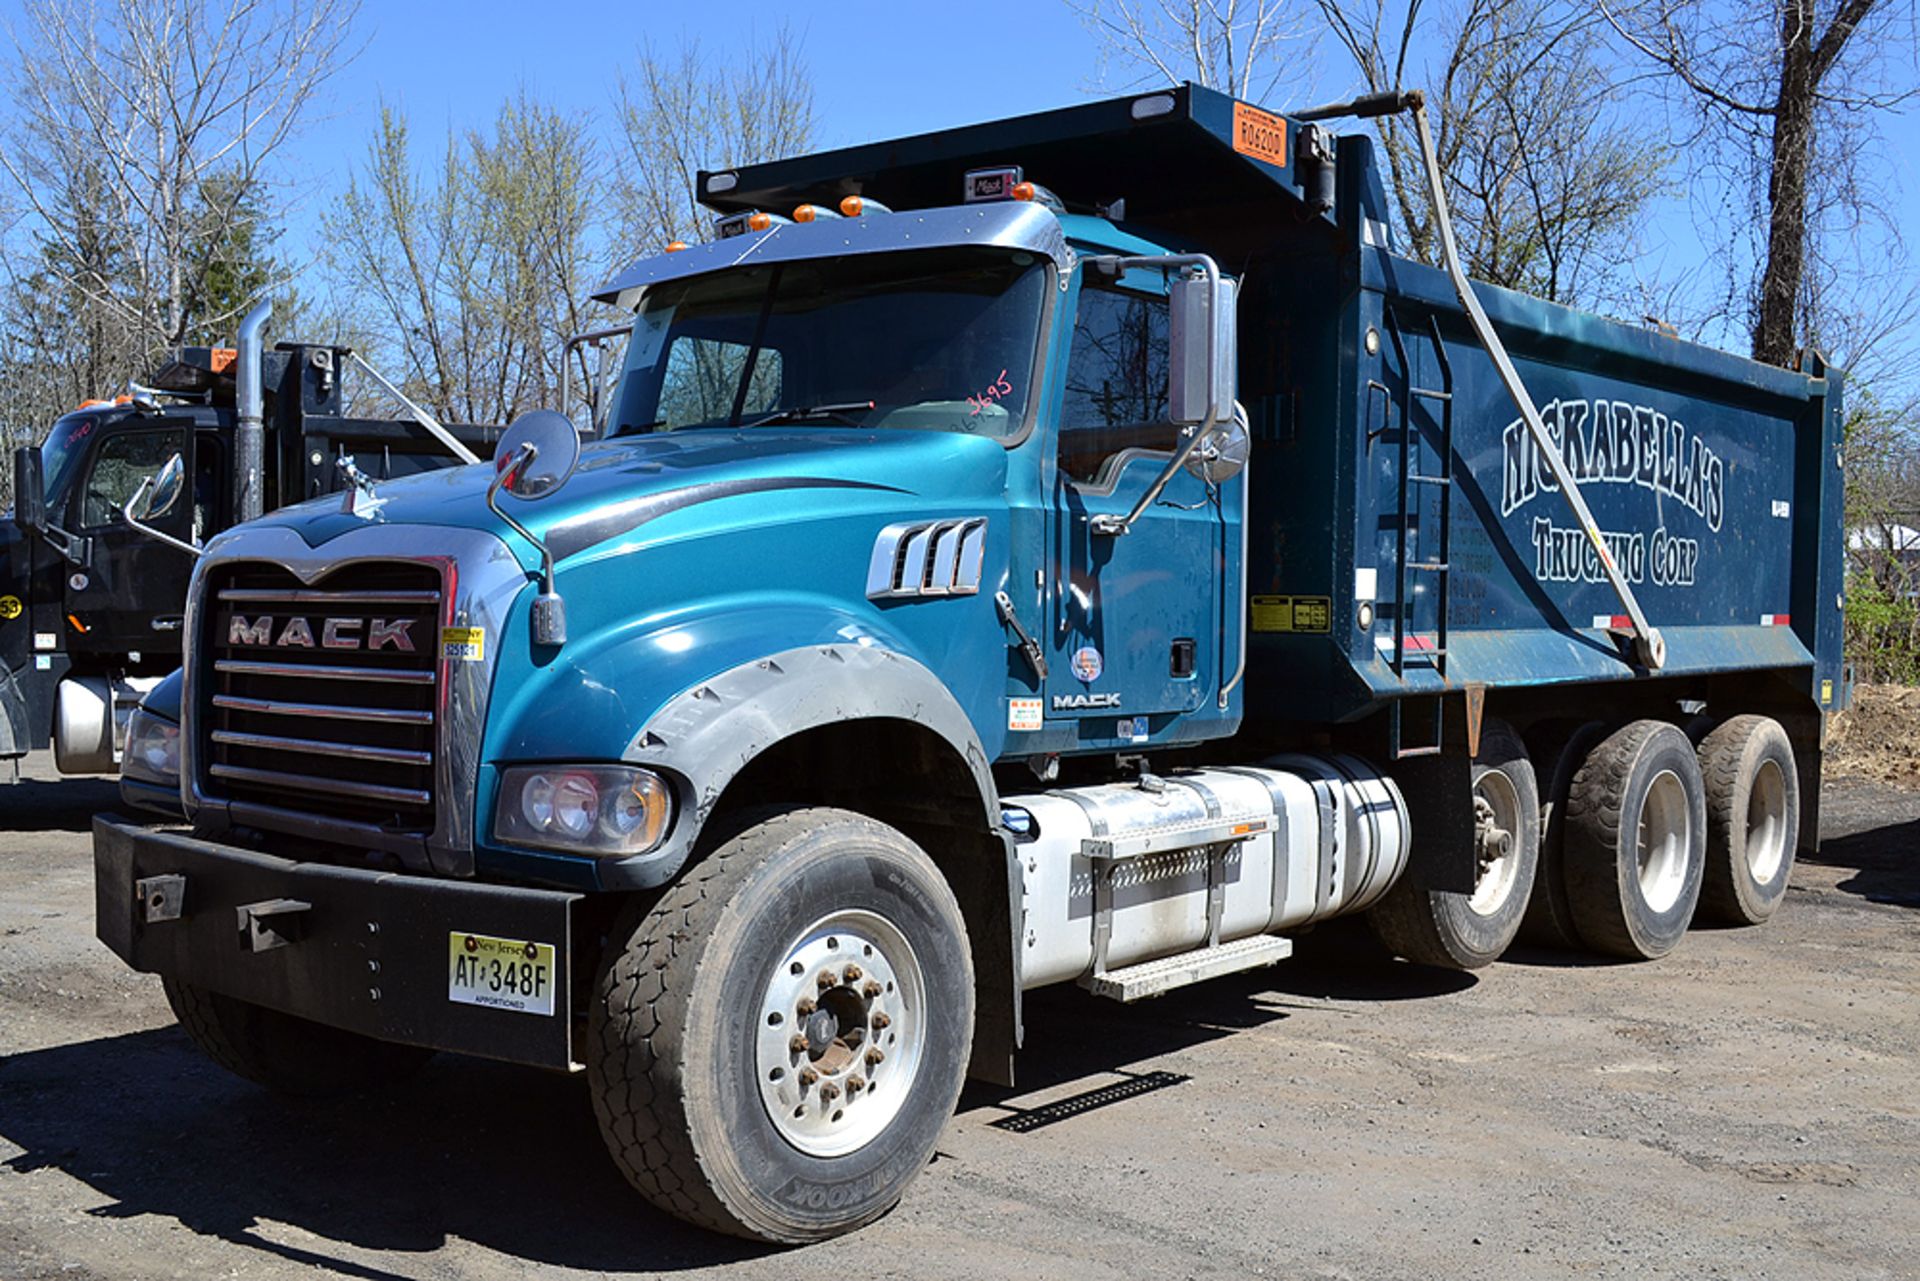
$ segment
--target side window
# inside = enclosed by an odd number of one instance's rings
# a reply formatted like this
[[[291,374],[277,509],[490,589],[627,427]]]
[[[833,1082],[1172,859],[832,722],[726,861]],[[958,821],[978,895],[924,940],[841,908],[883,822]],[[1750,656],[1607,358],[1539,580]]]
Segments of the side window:
[[[195,464],[192,493],[193,507],[193,538],[202,541],[227,527],[227,494],[224,444],[216,432],[196,433]]]
[[[740,344],[683,336],[676,339],[669,351],[658,403],[657,416],[668,430],[693,424],[724,423],[729,419],[749,348]],[[763,345],[758,354],[742,410],[743,420],[778,407],[782,380],[782,359],[779,350]]]
[[[108,528],[120,523],[120,510],[144,480],[156,474],[172,454],[187,452],[187,439],[184,430],[128,432],[107,437],[96,451],[83,496],[81,526],[88,529]],[[182,504],[171,514],[175,519],[164,523],[175,524],[186,504]]]
[[[1082,286],[1067,367],[1060,442],[1060,467],[1070,478],[1087,483],[1096,479],[1109,460],[1127,450],[1171,451],[1178,431],[1167,419],[1168,304],[1166,298],[1087,283]]]

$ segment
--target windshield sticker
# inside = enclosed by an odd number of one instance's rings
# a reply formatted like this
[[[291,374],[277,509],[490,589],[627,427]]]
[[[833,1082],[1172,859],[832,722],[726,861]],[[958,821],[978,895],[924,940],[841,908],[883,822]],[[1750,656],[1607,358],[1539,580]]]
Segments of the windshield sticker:
[[[995,380],[978,396],[969,396],[967,400],[971,408],[971,416],[978,416],[987,409],[994,406],[1002,399],[1012,394],[1014,388],[1007,378],[1008,370],[1003,368]]]
[[[635,318],[627,366],[636,370],[650,367],[658,361],[677,308],[676,306],[669,306],[656,310],[649,310]]]

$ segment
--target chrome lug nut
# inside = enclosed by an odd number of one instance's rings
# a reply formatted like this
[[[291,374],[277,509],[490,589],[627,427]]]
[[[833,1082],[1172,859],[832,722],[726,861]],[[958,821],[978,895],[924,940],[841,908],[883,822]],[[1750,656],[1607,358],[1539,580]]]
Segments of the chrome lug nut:
[[[842,977],[844,982],[849,985],[858,982],[861,978],[863,973],[859,966],[850,964],[845,967]]]

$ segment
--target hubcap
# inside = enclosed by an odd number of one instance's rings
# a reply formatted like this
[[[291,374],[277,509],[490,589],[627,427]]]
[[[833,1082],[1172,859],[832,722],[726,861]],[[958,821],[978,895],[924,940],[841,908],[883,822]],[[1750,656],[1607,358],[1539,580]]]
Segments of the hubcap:
[[[1475,830],[1477,865],[1475,888],[1468,901],[1469,910],[1485,917],[1496,913],[1509,898],[1518,877],[1520,859],[1516,847],[1521,826],[1519,818],[1519,797],[1511,779],[1503,771],[1488,768],[1474,784]]]
[[[1674,771],[1663,770],[1651,781],[1638,823],[1638,878],[1643,899],[1654,913],[1665,913],[1678,902],[1685,884],[1691,821],[1686,788]]]
[[[1783,772],[1775,760],[1764,760],[1756,772],[1747,802],[1746,856],[1753,879],[1763,885],[1773,880],[1785,858],[1789,836],[1786,830],[1786,786]]]
[[[908,1097],[924,1052],[928,1016],[925,981],[917,957],[899,930],[878,914],[851,909],[825,917],[801,933],[769,975],[760,1000],[755,1064],[761,1096],[772,1124],[793,1147],[815,1157],[843,1156],[871,1142],[891,1123]]]

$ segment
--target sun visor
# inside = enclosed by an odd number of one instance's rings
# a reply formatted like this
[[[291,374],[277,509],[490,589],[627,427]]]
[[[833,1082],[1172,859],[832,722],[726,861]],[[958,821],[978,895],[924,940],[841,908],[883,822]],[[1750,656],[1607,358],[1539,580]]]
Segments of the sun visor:
[[[684,279],[740,266],[873,253],[975,245],[1030,252],[1050,258],[1063,273],[1070,265],[1070,252],[1059,219],[1049,210],[1033,202],[1008,202],[826,219],[805,223],[777,223],[764,232],[749,232],[640,260],[592,294],[595,299],[631,311],[644,290],[665,281]]]

